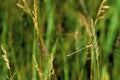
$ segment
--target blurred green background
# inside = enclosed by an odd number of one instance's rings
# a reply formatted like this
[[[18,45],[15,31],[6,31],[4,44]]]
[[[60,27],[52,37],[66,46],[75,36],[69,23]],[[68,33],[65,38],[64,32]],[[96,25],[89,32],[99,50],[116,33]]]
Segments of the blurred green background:
[[[39,28],[42,34],[44,41],[49,53],[51,53],[56,42],[57,45],[55,46],[56,50],[54,56],[53,66],[54,68],[54,73],[51,77],[51,80],[96,80],[95,77],[91,78],[91,74],[93,73],[91,70],[91,65],[95,63],[91,63],[91,55],[92,51],[91,47],[90,47],[78,52],[78,53],[68,57],[67,55],[72,53],[80,49],[85,47],[86,45],[91,44],[92,39],[91,34],[90,26],[88,24],[90,21],[90,19],[94,19],[92,20],[95,21],[98,10],[102,0],[58,0],[38,0],[39,4],[38,11],[39,9],[38,16]],[[9,77],[13,75],[15,73],[13,80],[38,80],[40,79],[38,73],[35,68],[35,66],[33,63],[33,56],[32,58],[33,52],[36,56],[36,58],[40,66],[41,55],[40,42],[38,37],[37,37],[33,22],[31,17],[16,5],[18,3],[22,4],[22,1],[18,0],[0,0],[0,45],[3,45],[5,49],[7,52],[7,56],[9,60],[11,69],[9,73],[9,71],[6,66],[6,62],[4,60],[2,56],[4,54],[1,48],[0,49],[0,80],[7,80],[6,74]],[[104,18],[99,20],[95,26],[94,25],[98,42],[99,52],[99,62],[100,70],[99,72],[100,80],[120,80],[120,21],[120,0],[108,0],[104,5],[110,6],[110,8],[104,11],[106,12],[100,15],[104,15]],[[31,9],[32,11],[33,9],[33,1],[31,0],[27,0],[28,3]]]

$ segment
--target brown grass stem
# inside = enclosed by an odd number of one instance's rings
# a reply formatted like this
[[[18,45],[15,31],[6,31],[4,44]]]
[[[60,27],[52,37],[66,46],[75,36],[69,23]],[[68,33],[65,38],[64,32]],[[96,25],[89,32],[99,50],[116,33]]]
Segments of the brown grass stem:
[[[91,43],[90,45],[86,45],[86,46],[72,53],[67,55],[68,56],[74,55],[75,54],[85,49],[93,46]]]

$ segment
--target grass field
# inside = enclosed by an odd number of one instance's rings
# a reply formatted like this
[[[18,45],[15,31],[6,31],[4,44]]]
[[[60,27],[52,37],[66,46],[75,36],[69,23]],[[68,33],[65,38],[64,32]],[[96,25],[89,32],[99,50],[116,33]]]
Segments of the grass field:
[[[0,80],[120,80],[120,21],[120,0],[62,0],[0,0]]]

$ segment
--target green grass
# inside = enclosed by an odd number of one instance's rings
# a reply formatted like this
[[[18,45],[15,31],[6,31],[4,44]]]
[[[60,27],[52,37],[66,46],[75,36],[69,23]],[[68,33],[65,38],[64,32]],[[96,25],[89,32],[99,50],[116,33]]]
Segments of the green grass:
[[[120,0],[102,0],[98,1],[94,0],[86,1],[88,0],[59,0],[61,1],[55,0],[18,0],[20,1],[12,0],[1,0],[0,3],[0,61],[0,80],[120,80],[120,68],[119,70],[120,64],[119,62],[120,58],[120,22],[119,24],[120,18]]]

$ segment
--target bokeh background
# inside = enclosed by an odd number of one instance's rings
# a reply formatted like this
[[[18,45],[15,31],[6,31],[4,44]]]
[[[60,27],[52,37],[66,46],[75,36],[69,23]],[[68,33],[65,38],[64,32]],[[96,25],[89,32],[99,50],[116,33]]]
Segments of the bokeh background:
[[[51,80],[96,80],[93,75],[93,79],[90,74],[94,73],[91,69],[91,65],[95,63],[91,62],[92,47],[87,48],[84,47],[87,45],[92,44],[91,29],[89,24],[91,20],[95,21],[99,8],[102,1],[103,0],[46,0],[38,0],[39,4],[38,13],[38,22],[40,31],[43,37],[44,42],[48,50],[49,54],[51,53],[56,42],[57,45],[55,46],[56,50],[54,56],[53,65],[54,69],[54,73],[51,77]],[[36,31],[34,27],[34,24],[30,15],[25,12],[20,8],[17,5],[17,3],[23,4],[21,0],[0,0],[0,45],[4,46],[5,50],[6,50],[10,65],[10,68],[11,66],[10,72],[6,66],[6,61],[2,58],[3,52],[1,47],[0,50],[0,80],[7,80],[7,76],[9,77],[13,75],[15,73],[13,80],[38,80],[40,79],[38,73],[35,68],[35,66],[33,63],[33,56],[32,58],[33,52],[36,56],[36,58],[39,65],[40,67],[41,61],[40,63],[42,53],[40,47],[41,44],[39,39],[36,34]],[[99,72],[100,80],[120,80],[120,21],[120,0],[108,0],[104,5],[108,6],[111,8],[105,10],[102,14],[99,14],[104,17],[103,18],[98,20],[97,24],[95,25],[94,26],[97,38],[99,50],[99,64],[100,68]],[[26,0],[28,3],[32,11],[33,9],[33,1],[35,0]],[[68,57],[67,55],[79,50],[79,49],[84,48],[85,48],[77,53]],[[50,12],[52,12],[52,16],[51,14]],[[35,76],[33,74],[34,72]]]

